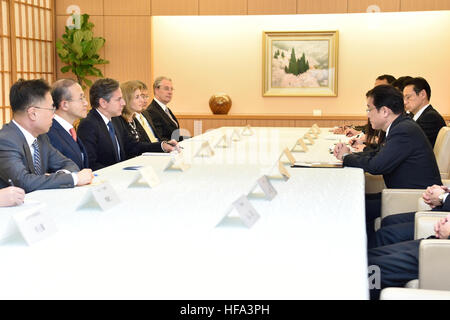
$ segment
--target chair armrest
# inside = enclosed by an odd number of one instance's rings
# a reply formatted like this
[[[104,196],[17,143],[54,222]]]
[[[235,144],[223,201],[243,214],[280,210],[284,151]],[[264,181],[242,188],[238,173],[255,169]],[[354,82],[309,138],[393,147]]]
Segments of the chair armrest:
[[[450,290],[450,277],[448,277],[448,271],[450,263],[450,240],[436,239],[421,240],[419,251],[419,288],[422,289],[445,290]]]
[[[426,190],[420,189],[384,189],[382,192],[381,215],[382,219],[389,215],[396,214],[400,213],[413,212],[417,211],[418,203],[418,198],[421,198],[423,193]]]
[[[387,188],[386,187],[384,180],[382,175],[372,175],[366,172],[365,175],[365,193],[368,194],[381,193],[383,189]]]
[[[418,199],[418,203],[417,210],[420,211],[429,211],[433,209],[429,206],[429,205],[425,203],[422,197]]]
[[[420,211],[415,213],[415,231],[414,235],[415,239],[421,239],[426,238],[435,234],[434,231],[434,226],[438,220],[445,217],[449,214],[448,212],[428,211]]]
[[[450,300],[450,291],[438,290],[413,289],[406,288],[386,288],[381,291],[380,300]]]

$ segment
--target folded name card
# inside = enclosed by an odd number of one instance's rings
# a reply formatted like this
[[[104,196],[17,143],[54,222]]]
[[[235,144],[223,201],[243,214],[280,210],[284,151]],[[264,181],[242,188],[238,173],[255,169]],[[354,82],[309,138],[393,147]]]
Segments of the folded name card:
[[[20,233],[25,240],[28,245],[31,245],[37,242],[49,237],[57,232],[56,225],[51,216],[44,211],[45,206],[42,205],[37,207],[28,209],[15,213],[12,217]]]
[[[313,130],[315,134],[320,134],[321,132],[321,131],[318,125],[317,124],[313,124],[312,127]]]
[[[234,201],[231,207],[227,212],[220,222],[215,226],[225,225],[223,226],[229,225],[233,226],[236,219],[238,220],[238,224],[242,226],[242,224],[248,228],[250,228],[259,220],[260,216],[256,210],[251,204],[245,194],[238,199]],[[237,217],[229,217],[235,211],[237,211],[238,215]]]
[[[196,154],[196,157],[210,157],[214,156],[215,153],[210,144],[208,141],[204,141],[199,149]]]
[[[255,185],[250,191],[248,195],[248,197],[253,198],[263,198],[270,201],[274,198],[276,197],[277,193],[276,189],[275,189],[266,175],[263,175],[262,177],[258,179],[256,184]],[[262,190],[262,193],[260,193],[254,192],[258,189]]]
[[[164,171],[169,170],[179,170],[184,172],[184,171],[188,170],[191,166],[185,162],[184,157],[180,154],[173,156],[167,164],[165,168],[164,167]]]
[[[310,135],[310,133],[309,135],[308,133],[304,135],[304,138],[307,139],[308,142],[305,144],[309,145],[313,145],[314,143],[313,139]]]
[[[236,129],[234,129],[232,134],[231,137],[232,141],[240,141],[241,139],[241,137],[238,130]]]
[[[308,151],[308,147],[307,146],[302,138],[299,138],[296,142],[294,146],[292,147],[290,151],[293,152],[306,152]]]
[[[99,208],[104,211],[108,210],[120,203],[120,200],[116,192],[109,182],[103,182],[102,184],[90,187],[81,202],[77,209],[89,208],[93,208],[97,209]]]
[[[231,146],[231,137],[228,137],[225,133],[217,142],[215,145],[215,147],[220,148],[227,148]]]
[[[153,188],[159,184],[160,184],[160,180],[158,176],[154,170],[152,166],[146,166],[146,167],[138,169],[136,174],[135,176],[129,185],[129,187],[136,186],[140,186],[144,185]]]
[[[295,162],[296,161],[290,150],[287,148],[285,148],[279,158],[280,159],[284,156],[286,157],[291,165],[293,165]]]
[[[254,134],[254,133],[250,125],[247,125],[243,130],[241,134],[241,135],[246,136],[250,136]]]

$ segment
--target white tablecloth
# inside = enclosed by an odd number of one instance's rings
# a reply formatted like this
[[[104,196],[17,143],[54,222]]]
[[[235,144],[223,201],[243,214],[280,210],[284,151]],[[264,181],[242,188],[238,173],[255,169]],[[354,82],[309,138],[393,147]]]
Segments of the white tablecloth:
[[[107,211],[77,208],[90,187],[56,190],[43,190],[27,194],[27,201],[35,200],[46,204],[46,211],[55,219],[59,232],[49,238],[28,247],[20,235],[3,242],[0,248],[0,298],[79,299],[368,299],[368,291],[365,224],[364,219],[364,178],[362,170],[350,168],[331,169],[287,168],[292,178],[288,180],[270,180],[279,194],[271,201],[260,199],[250,201],[261,216],[253,227],[217,225],[237,198],[249,192],[259,177],[270,172],[285,147],[291,148],[297,139],[307,132],[307,128],[252,128],[256,134],[232,143],[231,148],[214,148],[215,156],[208,158],[194,157],[203,140],[213,144],[224,134],[231,134],[234,128],[221,128],[182,142],[184,157],[193,166],[187,171],[162,171],[171,156],[138,157],[98,171],[96,181],[109,181],[119,195],[122,203]],[[307,153],[293,153],[297,160],[336,161],[327,148],[336,141],[324,139],[331,134],[323,128],[321,135]],[[161,180],[161,184],[155,187],[127,187],[137,172],[121,169],[132,165],[152,165]],[[0,208],[0,223],[5,224],[18,208]]]

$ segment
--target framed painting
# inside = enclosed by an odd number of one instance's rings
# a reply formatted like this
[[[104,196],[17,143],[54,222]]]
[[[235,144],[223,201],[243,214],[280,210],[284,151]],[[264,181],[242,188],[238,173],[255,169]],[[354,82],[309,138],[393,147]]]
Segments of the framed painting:
[[[263,96],[337,96],[338,54],[338,31],[312,31],[304,32],[289,31],[285,32],[263,32]]]

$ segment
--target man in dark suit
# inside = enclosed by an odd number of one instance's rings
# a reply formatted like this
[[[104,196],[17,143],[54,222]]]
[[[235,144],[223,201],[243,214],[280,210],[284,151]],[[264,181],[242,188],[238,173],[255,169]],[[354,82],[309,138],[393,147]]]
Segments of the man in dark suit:
[[[414,239],[415,224],[415,212],[396,214],[385,217],[382,221],[381,228],[368,238],[368,248],[371,248],[393,244],[400,242],[412,240]],[[449,192],[449,188],[445,186],[434,185],[427,188],[423,195],[423,199],[426,204],[430,205],[433,211],[450,211],[450,198],[448,198]]]
[[[0,130],[0,188],[13,184],[29,192],[42,189],[65,188],[88,184],[92,181],[93,175],[90,169],[79,170],[76,164],[64,156],[51,145],[46,134],[51,126],[55,110],[50,92],[50,87],[43,79],[38,80],[20,80],[11,87],[10,94],[10,102],[13,113],[13,119]]]
[[[179,124],[177,119],[167,105],[172,99],[174,88],[173,90],[172,80],[163,76],[156,78],[153,85],[154,95],[154,99],[143,114],[146,118],[151,120],[156,130],[156,135],[161,139],[174,139],[181,142],[182,138],[177,130],[179,129]]]
[[[423,132],[415,122],[404,114],[404,104],[402,94],[391,85],[381,85],[374,88],[367,93],[367,113],[373,129],[379,129],[386,132],[386,142],[381,148],[373,152],[363,153],[352,153],[349,147],[341,143],[336,146],[334,153],[339,160],[343,160],[344,166],[363,168],[365,172],[376,175],[382,174],[387,188],[402,188],[425,189],[428,185],[442,184],[439,171],[432,148]],[[373,221],[380,215],[381,203],[381,195],[371,198],[366,197],[366,223],[368,233],[373,233]]]
[[[123,128],[119,123],[119,119],[114,119],[114,117],[119,117],[125,104],[119,84],[116,80],[107,78],[97,80],[90,89],[90,101],[93,109],[89,112],[86,118],[81,120],[77,131],[78,135],[82,139],[87,151],[89,160],[89,165],[94,171],[114,164],[145,152],[170,152],[177,149],[177,142],[173,140],[153,143],[136,142]]]
[[[442,127],[446,125],[445,121],[436,109],[435,110],[429,102],[431,97],[431,89],[427,81],[424,78],[418,77],[407,80],[404,84],[405,86],[403,90],[405,109],[414,115],[413,119],[422,129],[430,142],[433,148],[438,134],[438,133]]]
[[[373,248],[368,251],[368,266],[375,266],[379,268],[380,272],[380,288],[375,288],[370,290],[370,295],[371,299],[379,299],[380,289],[388,287],[403,287],[409,281],[418,278],[419,250],[420,243],[423,239],[407,241],[389,245]],[[434,228],[435,236],[429,238],[444,239],[450,239],[450,215],[436,223]],[[447,205],[446,212],[450,209]],[[445,201],[444,206],[446,206],[446,203],[450,201]]]
[[[56,108],[55,115],[52,126],[47,134],[52,145],[64,155],[76,163],[79,168],[88,168],[89,166],[87,153],[81,139],[77,137],[76,132],[73,126],[74,122],[87,116],[87,106],[88,104],[83,91],[80,85],[72,79],[62,79],[55,82],[52,86],[52,96],[54,104]]]

